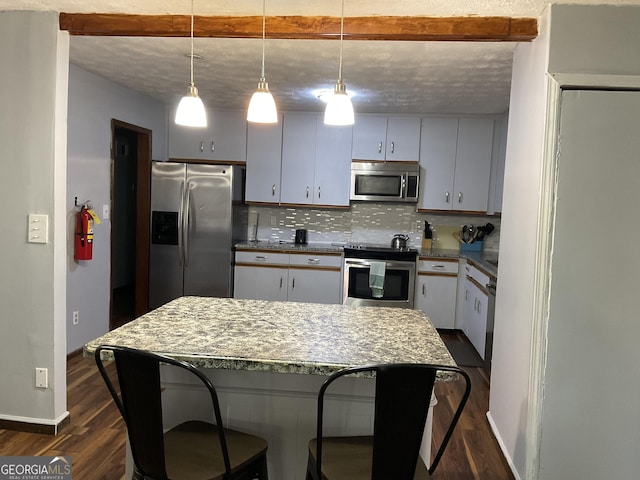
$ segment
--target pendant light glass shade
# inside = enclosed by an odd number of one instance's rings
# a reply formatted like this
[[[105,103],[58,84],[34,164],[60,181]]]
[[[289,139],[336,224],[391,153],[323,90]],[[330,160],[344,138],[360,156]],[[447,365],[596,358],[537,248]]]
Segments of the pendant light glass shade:
[[[256,90],[251,97],[247,113],[247,122],[271,124],[278,122],[278,117],[276,104],[273,95],[269,92],[267,83],[265,77],[265,54],[266,10],[266,0],[263,0],[262,37],[262,61],[261,76]]]
[[[345,85],[342,81],[338,81],[334,88],[334,93],[329,98],[325,109],[324,120],[324,124],[328,125],[343,126],[353,125],[355,122],[354,111],[352,103],[350,98],[347,94]]]
[[[207,119],[204,105],[198,94],[197,88],[192,84],[190,84],[188,93],[180,101],[176,112],[175,123],[179,125],[194,127],[207,127]]]
[[[190,83],[187,94],[181,99],[176,112],[175,123],[179,125],[194,127],[207,127],[207,119],[204,105],[198,94],[198,91],[194,83],[194,16],[193,9],[194,1],[191,1],[191,24],[190,33],[191,43],[190,66]]]
[[[264,78],[261,78],[258,83],[258,87],[252,96],[249,104],[247,116],[247,121],[257,123],[277,123],[278,120],[277,109],[274,97],[268,90],[268,85]]]
[[[342,76],[343,46],[344,26],[344,0],[342,0],[341,24],[340,37],[340,48],[339,71],[338,80],[334,87],[333,95],[329,97],[326,105],[324,119],[324,124],[328,125],[343,126],[353,125],[355,123],[354,110],[351,100],[346,91],[346,85],[343,83]]]

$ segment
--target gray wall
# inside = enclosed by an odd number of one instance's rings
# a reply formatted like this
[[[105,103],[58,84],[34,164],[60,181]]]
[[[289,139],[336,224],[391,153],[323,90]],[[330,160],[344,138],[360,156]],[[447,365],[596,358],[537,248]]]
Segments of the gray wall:
[[[81,348],[86,342],[107,332],[109,324],[110,280],[110,219],[95,226],[93,260],[76,262],[73,257],[73,251],[74,205],[74,198],[78,197],[79,203],[90,200],[99,216],[102,216],[102,205],[110,205],[111,185],[111,121],[114,119],[152,130],[152,159],[166,160],[165,108],[163,104],[150,98],[131,91],[71,64],[69,72],[68,160],[67,183],[67,229],[68,235],[67,268],[67,351],[71,352]],[[73,327],[71,315],[74,310],[79,310],[79,324]]]
[[[632,375],[618,375],[617,369],[634,368],[637,348],[628,340],[638,338],[633,301],[627,292],[634,280],[633,269],[640,262],[636,253],[621,249],[607,255],[611,246],[606,235],[589,235],[585,241],[572,241],[574,220],[602,220],[607,232],[623,231],[628,219],[636,216],[637,200],[616,201],[622,183],[633,194],[639,175],[617,151],[598,162],[584,162],[581,158],[557,159],[555,150],[545,150],[546,140],[557,147],[558,139],[555,123],[560,105],[547,102],[548,74],[610,75],[608,83],[598,76],[602,86],[615,85],[615,75],[640,76],[640,7],[553,5],[543,14],[540,37],[531,44],[518,46],[514,60],[512,94],[506,162],[494,352],[489,418],[518,478],[547,480],[583,478],[632,478],[640,467],[636,452],[640,449],[638,437],[621,430],[631,422],[637,432],[637,400],[640,390]]]
[[[539,199],[540,193],[546,108],[546,66],[548,62],[548,15],[543,15],[539,36],[534,42],[517,45],[514,57],[506,155],[496,308],[491,380],[489,419],[512,467],[523,479],[527,461],[527,417],[529,413],[529,378],[534,299],[533,295],[538,243]]]
[[[54,13],[36,13],[1,11],[0,16],[0,105],[0,160],[2,167],[0,190],[2,249],[0,277],[0,378],[2,382],[0,400],[0,419],[57,425],[66,415],[65,297],[65,180],[66,109],[68,42],[67,33],[58,33],[58,16]],[[29,213],[47,214],[49,218],[48,244],[27,244],[27,217]],[[35,367],[48,368],[50,389],[35,389]]]

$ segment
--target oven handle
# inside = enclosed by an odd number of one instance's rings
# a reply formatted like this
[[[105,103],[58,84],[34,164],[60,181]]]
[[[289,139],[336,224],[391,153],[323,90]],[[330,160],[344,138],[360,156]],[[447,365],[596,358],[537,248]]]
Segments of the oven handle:
[[[361,259],[345,258],[344,263],[345,267],[352,268],[370,268],[371,264],[371,261],[378,261],[385,262],[387,270],[402,270],[415,271],[416,263],[409,261],[401,261],[379,260]]]
[[[371,264],[369,260],[347,259],[345,259],[345,265],[352,267],[361,268],[370,267]]]

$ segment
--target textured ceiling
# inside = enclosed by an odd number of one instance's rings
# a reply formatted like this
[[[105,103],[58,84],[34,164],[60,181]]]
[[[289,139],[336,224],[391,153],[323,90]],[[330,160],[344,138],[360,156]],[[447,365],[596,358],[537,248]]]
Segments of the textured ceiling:
[[[354,95],[353,102],[357,112],[417,113],[502,113],[508,109],[512,59],[515,43],[458,42],[409,42],[345,41],[343,75],[347,88]],[[186,92],[189,80],[189,38],[89,37],[71,36],[71,63],[172,105]],[[339,42],[312,40],[266,40],[266,78],[281,110],[320,111],[323,107],[313,94],[316,89],[331,89],[338,75]],[[195,52],[204,58],[195,61],[195,82],[206,105],[212,108],[245,109],[260,74],[261,41],[253,39],[223,39],[195,38]],[[522,17],[538,17],[548,2],[544,0],[376,0],[361,1],[345,0],[345,16],[396,15],[454,16],[487,15]],[[0,0],[0,10],[49,10],[77,13],[189,14],[191,2],[184,0],[96,0]],[[341,0],[267,0],[267,15],[318,15],[339,16]],[[195,1],[195,15],[262,15],[262,0]],[[575,0],[570,3],[639,4],[640,0]]]
[[[501,113],[508,109],[513,43],[474,43],[358,42],[344,42],[343,79],[352,95],[355,111],[416,113],[435,112],[462,113]],[[186,91],[189,80],[189,40],[168,38],[71,37],[71,62],[168,103],[176,103]],[[310,40],[266,40],[266,78],[280,108],[284,110],[320,111],[324,106],[314,95],[315,90],[332,88],[338,76],[339,42]],[[209,107],[244,110],[260,76],[261,40],[195,39],[195,52],[204,58],[195,61],[195,83],[205,104]]]

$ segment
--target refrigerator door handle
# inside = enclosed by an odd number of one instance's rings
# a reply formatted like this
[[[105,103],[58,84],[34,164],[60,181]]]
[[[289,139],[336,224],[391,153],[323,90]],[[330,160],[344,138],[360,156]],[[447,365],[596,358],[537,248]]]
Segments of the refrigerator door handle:
[[[178,210],[178,257],[179,265],[183,267],[184,261],[184,247],[183,243],[184,215],[185,191],[185,182],[183,181],[180,186],[180,206]]]
[[[190,209],[191,191],[191,187],[190,183],[186,183],[184,196],[185,200],[183,218],[184,218],[183,225],[183,252],[184,266],[188,268],[189,258],[189,251],[190,229]]]

